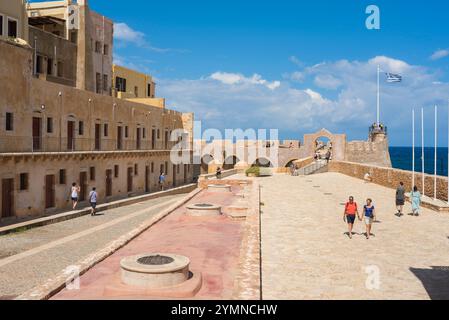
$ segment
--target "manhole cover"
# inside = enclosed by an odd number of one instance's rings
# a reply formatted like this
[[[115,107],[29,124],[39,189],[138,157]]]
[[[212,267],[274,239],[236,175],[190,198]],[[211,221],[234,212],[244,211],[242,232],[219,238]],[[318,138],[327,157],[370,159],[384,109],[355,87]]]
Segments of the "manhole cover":
[[[334,194],[331,193],[324,193],[324,195],[330,196]]]
[[[170,257],[158,255],[154,255],[156,256],[146,256],[138,259],[137,262],[144,265],[165,265],[174,262],[174,259]]]

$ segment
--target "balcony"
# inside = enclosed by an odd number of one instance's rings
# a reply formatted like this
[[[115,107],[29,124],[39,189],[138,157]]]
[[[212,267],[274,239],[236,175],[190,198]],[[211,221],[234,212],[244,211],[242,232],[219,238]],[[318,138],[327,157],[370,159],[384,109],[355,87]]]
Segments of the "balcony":
[[[68,140],[67,137],[60,138],[56,137],[32,137],[10,136],[2,136],[0,139],[0,154],[5,153],[49,153],[74,152],[122,151],[171,151],[177,144],[177,142],[154,141],[143,139],[138,140],[128,139],[117,140],[113,139],[78,138]]]

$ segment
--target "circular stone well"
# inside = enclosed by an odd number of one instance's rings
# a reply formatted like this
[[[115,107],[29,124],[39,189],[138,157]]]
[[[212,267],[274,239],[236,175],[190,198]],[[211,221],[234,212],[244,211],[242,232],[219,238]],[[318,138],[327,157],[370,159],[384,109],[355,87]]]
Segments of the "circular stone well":
[[[213,192],[231,192],[231,186],[229,185],[214,184],[210,184],[209,186],[208,184],[207,190]]]
[[[197,204],[189,205],[185,208],[187,208],[187,214],[193,216],[218,216],[222,214],[220,206],[216,205],[203,203],[204,204]]]
[[[189,268],[190,260],[185,256],[170,254],[151,253],[149,254],[144,254],[123,258],[120,263],[121,267],[121,278],[123,283],[133,286],[149,288],[164,288],[178,285],[188,280],[190,275]]]

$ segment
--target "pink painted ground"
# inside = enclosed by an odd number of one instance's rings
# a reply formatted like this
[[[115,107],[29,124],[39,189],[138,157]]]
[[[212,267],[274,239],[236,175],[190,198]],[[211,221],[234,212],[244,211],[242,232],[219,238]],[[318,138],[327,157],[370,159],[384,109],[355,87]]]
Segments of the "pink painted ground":
[[[240,247],[242,240],[242,222],[230,220],[227,216],[203,218],[184,216],[185,206],[183,206],[133,240],[128,244],[103,261],[98,264],[81,277],[81,290],[63,290],[52,298],[55,299],[100,299],[117,298],[104,295],[104,288],[117,281],[120,276],[120,260],[124,257],[137,254],[157,252],[166,253],[173,253],[187,256],[191,260],[190,271],[202,273],[203,283],[200,290],[193,299],[230,299],[233,293],[234,283],[234,278],[238,272]],[[187,203],[210,203],[228,206],[236,199],[233,194],[219,193],[212,193],[203,191]],[[141,296],[125,297],[122,298],[145,299],[157,299],[158,297]],[[233,187],[233,193],[239,192],[239,187]]]

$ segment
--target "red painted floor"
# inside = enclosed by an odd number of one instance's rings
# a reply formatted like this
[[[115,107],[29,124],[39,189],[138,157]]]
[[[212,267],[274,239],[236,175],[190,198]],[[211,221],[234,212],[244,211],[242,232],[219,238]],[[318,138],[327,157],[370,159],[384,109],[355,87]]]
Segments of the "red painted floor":
[[[135,296],[111,297],[105,294],[105,287],[109,286],[120,278],[120,260],[127,256],[145,253],[157,252],[178,254],[187,256],[191,260],[190,270],[194,272],[201,271],[203,283],[200,290],[193,299],[230,299],[233,293],[234,279],[238,271],[240,247],[242,239],[242,222],[232,220],[225,216],[203,218],[184,216],[185,206],[183,206],[133,240],[124,247],[91,269],[80,278],[81,286],[79,290],[63,290],[53,297],[53,299],[107,299],[111,298],[138,299],[157,299],[162,297],[146,296]],[[234,194],[239,191],[239,187],[233,187],[233,193],[212,193],[203,191],[187,203],[210,203],[228,206],[235,200]]]

